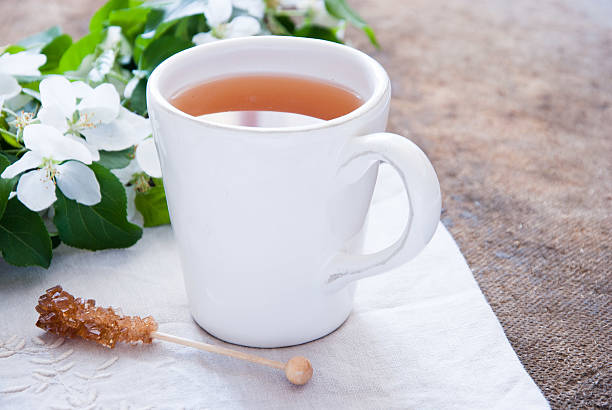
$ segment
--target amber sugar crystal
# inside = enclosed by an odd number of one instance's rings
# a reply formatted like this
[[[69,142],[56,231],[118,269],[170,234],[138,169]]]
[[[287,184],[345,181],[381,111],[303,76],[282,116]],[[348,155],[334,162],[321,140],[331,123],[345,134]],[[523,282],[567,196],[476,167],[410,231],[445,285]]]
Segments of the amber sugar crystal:
[[[39,328],[66,338],[79,337],[96,342],[110,348],[114,347],[117,342],[132,343],[142,342],[147,344],[152,342],[151,333],[157,330],[158,326],[154,319],[150,316],[143,318],[136,316],[124,316],[117,313],[112,308],[96,307],[93,299],[85,300],[81,298],[76,298],[58,285],[49,289],[41,296],[35,309],[40,315],[36,324]]]

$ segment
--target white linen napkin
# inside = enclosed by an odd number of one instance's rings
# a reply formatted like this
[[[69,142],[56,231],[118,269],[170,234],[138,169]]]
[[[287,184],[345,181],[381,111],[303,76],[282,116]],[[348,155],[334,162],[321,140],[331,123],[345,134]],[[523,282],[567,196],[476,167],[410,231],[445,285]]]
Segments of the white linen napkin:
[[[90,253],[62,246],[55,254],[50,270],[14,268],[0,261],[0,408],[82,408],[339,409],[413,408],[418,409],[544,409],[549,407],[541,392],[523,368],[449,232],[440,224],[430,244],[415,260],[391,272],[360,281],[353,312],[345,324],[329,336],[301,346],[278,349],[234,348],[285,361],[296,354],[309,357],[315,370],[312,381],[301,387],[290,385],[280,371],[163,342],[150,345],[120,346],[112,350],[84,341],[59,339],[35,327],[37,298],[46,289],[59,283],[75,295],[94,298],[101,305],[120,306],[125,314],[154,316],[164,332],[226,346],[199,328],[189,314],[172,231],[169,227],[146,229],[142,240],[132,248]],[[406,214],[406,200],[399,180],[391,170],[382,166],[369,220],[367,247],[378,250],[398,235]]]

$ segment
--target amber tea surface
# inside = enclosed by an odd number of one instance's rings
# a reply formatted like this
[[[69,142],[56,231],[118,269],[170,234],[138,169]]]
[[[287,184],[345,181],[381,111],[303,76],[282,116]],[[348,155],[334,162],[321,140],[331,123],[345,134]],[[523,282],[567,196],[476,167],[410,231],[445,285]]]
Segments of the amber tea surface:
[[[227,77],[195,85],[173,96],[170,101],[172,105],[184,112],[210,121],[227,124],[257,127],[281,127],[311,124],[333,119],[348,114],[363,104],[362,98],[352,91],[330,83],[304,77],[283,76],[271,75],[248,75]]]

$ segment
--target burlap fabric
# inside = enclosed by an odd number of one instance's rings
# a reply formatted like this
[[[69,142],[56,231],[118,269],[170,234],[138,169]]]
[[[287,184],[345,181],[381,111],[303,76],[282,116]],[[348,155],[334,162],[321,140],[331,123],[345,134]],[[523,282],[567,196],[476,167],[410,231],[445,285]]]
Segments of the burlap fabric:
[[[554,408],[604,408],[612,406],[611,337],[611,289],[612,251],[609,244],[612,227],[612,4],[606,1],[458,0],[451,1],[411,0],[350,0],[375,29],[384,48],[376,52],[357,31],[348,32],[353,44],[375,56],[390,71],[394,90],[390,129],[410,137],[428,153],[437,169],[444,194],[443,220],[453,233],[517,353]],[[0,43],[7,43],[52,24],[60,24],[75,36],[85,33],[88,18],[101,1],[55,0],[3,0],[0,4]]]

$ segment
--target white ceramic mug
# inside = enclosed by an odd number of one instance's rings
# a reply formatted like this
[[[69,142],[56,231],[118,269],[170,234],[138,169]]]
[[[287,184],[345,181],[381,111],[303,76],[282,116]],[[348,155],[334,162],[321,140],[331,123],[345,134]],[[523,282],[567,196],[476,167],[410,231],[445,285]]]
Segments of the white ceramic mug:
[[[260,36],[220,41],[188,49],[169,58],[156,68],[148,81],[147,98],[154,136],[160,157],[171,220],[178,245],[191,312],[196,322],[211,334],[228,342],[255,347],[280,347],[308,342],[332,332],[346,320],[351,310],[357,279],[387,271],[408,261],[420,252],[431,239],[439,221],[441,201],[439,183],[431,163],[417,146],[402,136],[385,132],[391,93],[389,78],[380,64],[362,52],[340,44],[314,39],[273,36]],[[222,77],[257,73],[273,73],[308,77],[333,83],[355,91],[366,102],[356,110],[339,118],[310,125],[281,128],[259,128],[216,124],[188,115],[171,105],[169,98],[187,87]],[[409,199],[410,211],[404,231],[394,244],[374,254],[362,255],[362,232],[381,160],[393,166],[402,178]]]

